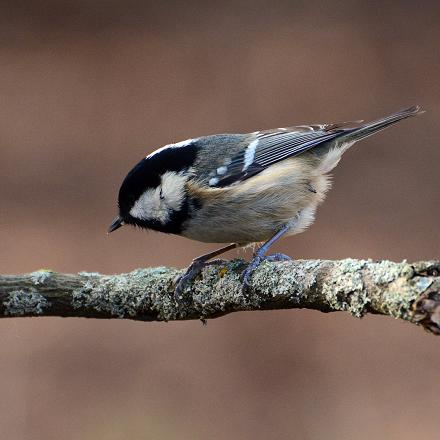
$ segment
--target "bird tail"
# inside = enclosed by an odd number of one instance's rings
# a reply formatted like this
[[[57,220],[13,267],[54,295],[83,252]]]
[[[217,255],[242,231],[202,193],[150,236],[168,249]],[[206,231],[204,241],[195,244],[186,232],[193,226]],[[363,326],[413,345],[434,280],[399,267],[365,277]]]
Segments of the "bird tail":
[[[424,112],[419,105],[417,105],[400,111],[380,119],[366,123],[357,127],[353,129],[348,133],[340,138],[341,141],[353,143],[365,138],[377,132],[382,130],[391,125],[409,117],[415,116],[424,113]]]
[[[399,121],[409,117],[424,113],[420,106],[414,106],[395,113],[380,119],[366,123],[360,123],[357,121],[354,127],[351,123],[337,124],[333,125],[331,128],[336,130],[341,127],[343,132],[336,140],[336,148],[334,148],[334,144],[326,145],[323,150],[326,154],[322,162],[319,167],[320,172],[327,173],[331,171],[338,163],[343,153],[347,151],[354,143],[371,135]]]

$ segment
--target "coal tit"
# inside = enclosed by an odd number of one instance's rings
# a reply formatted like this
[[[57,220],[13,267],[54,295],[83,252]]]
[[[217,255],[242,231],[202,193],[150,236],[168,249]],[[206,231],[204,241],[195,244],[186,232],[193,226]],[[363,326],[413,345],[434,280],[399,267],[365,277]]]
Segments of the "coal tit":
[[[420,106],[415,106],[366,124],[361,121],[333,124],[322,124],[281,128],[244,134],[223,134],[199,137],[164,146],[145,157],[128,173],[121,186],[118,199],[119,213],[109,228],[111,232],[126,224],[171,234],[175,234],[203,242],[218,243],[233,242],[224,247],[195,259],[176,284],[176,293],[179,298],[187,284],[194,279],[205,265],[216,263],[210,259],[228,250],[257,242],[265,242],[258,249],[243,275],[244,288],[249,287],[252,273],[263,260],[284,260],[290,258],[282,254],[266,256],[268,248],[283,235],[293,235],[304,231],[314,220],[315,212],[330,186],[328,173],[337,165],[343,153],[356,142],[405,118],[421,113]]]

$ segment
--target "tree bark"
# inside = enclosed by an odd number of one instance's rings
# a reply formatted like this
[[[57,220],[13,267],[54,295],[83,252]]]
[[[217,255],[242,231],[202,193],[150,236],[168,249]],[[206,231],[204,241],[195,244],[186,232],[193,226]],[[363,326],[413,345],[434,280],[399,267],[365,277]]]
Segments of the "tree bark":
[[[240,277],[246,263],[240,260],[226,261],[222,265],[206,267],[196,281],[187,288],[183,300],[176,301],[173,294],[173,280],[181,271],[164,267],[141,269],[125,274],[111,275],[102,275],[95,273],[62,274],[45,270],[22,275],[0,275],[0,317],[48,316],[102,318],[122,318],[145,321],[164,321],[214,318],[233,312],[240,311],[306,308],[324,312],[345,311],[359,318],[368,313],[387,315],[419,325],[433,333],[440,334],[440,261],[429,261],[413,263],[346,259],[338,261],[320,260],[302,260],[278,263],[265,262],[254,272],[250,291],[243,294]]]

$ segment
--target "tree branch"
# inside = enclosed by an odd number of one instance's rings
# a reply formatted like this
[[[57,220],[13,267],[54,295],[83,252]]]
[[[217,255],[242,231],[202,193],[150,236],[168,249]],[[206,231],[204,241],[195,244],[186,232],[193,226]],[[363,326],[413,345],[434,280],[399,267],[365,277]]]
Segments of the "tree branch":
[[[215,318],[235,311],[304,308],[319,310],[323,312],[346,311],[357,317],[361,317],[367,313],[387,315],[419,325],[436,334],[440,334],[440,260],[415,263],[380,261],[346,259],[340,261],[318,260],[308,260],[278,263],[264,262],[254,273],[252,290],[245,296],[242,291],[240,277],[245,264],[242,260],[225,261],[224,265],[207,267],[187,292],[183,302],[175,302],[173,295],[173,280],[180,271],[163,267],[136,270],[130,273],[117,275],[101,275],[96,273],[62,274],[44,270],[22,275],[0,275],[0,316],[7,317],[36,316],[84,317],[95,318],[122,318],[145,321],[162,321]]]

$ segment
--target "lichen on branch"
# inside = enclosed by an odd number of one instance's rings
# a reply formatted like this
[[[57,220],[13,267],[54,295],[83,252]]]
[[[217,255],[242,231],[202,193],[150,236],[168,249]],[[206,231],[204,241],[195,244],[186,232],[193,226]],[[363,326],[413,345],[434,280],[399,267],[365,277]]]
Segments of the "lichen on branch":
[[[225,261],[223,265],[206,267],[199,278],[186,290],[183,301],[176,301],[173,294],[174,280],[181,271],[164,267],[138,269],[126,274],[110,275],[101,275],[97,273],[61,274],[45,270],[23,275],[0,275],[0,317],[49,316],[101,318],[121,318],[145,321],[165,321],[214,318],[236,311],[307,308],[324,312],[345,311],[356,317],[361,317],[368,313],[387,315],[419,325],[436,334],[440,334],[440,261],[429,261],[416,263],[346,259],[341,261],[321,260],[301,260],[277,263],[265,262],[254,272],[251,290],[245,294],[242,289],[240,277],[246,263],[240,260]]]

